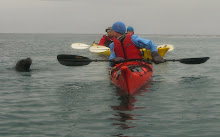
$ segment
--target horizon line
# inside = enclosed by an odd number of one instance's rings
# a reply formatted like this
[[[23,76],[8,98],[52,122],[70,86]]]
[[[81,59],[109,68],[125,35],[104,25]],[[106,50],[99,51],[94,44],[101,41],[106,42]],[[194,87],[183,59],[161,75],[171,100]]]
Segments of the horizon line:
[[[105,35],[105,33],[57,33],[41,32],[32,32],[34,33],[26,32],[6,32],[8,33],[4,32],[2,33],[1,31],[0,34],[67,34],[82,35]],[[141,33],[139,34],[133,34],[136,35],[156,35],[171,36],[175,36],[173,35],[182,36],[220,36],[220,34],[145,34]]]

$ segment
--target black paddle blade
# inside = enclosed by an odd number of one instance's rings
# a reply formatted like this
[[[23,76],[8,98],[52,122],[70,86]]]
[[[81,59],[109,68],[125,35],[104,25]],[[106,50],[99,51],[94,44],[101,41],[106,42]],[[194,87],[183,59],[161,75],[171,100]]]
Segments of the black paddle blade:
[[[92,60],[86,57],[75,55],[59,54],[61,55],[57,55],[57,60],[58,60],[60,64],[67,66],[80,66],[87,65],[92,62]]]
[[[182,63],[187,64],[201,64],[205,62],[210,58],[208,57],[203,57],[199,58],[186,58],[178,60]]]

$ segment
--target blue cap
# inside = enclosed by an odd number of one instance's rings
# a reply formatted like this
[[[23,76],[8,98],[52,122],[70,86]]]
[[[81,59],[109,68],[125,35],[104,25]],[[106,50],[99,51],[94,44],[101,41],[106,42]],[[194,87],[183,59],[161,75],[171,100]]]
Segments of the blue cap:
[[[127,31],[130,31],[134,33],[134,31],[133,27],[129,26],[127,27]]]
[[[112,25],[112,30],[116,32],[118,32],[122,34],[124,34],[126,31],[126,27],[124,23],[119,21],[115,23]]]

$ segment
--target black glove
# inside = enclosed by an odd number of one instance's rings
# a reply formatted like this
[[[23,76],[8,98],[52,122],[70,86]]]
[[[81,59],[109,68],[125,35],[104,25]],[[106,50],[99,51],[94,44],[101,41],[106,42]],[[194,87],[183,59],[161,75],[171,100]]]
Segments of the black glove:
[[[157,51],[155,51],[151,53],[152,59],[152,60],[155,64],[164,63],[164,59],[161,57]]]
[[[116,57],[112,59],[113,61],[118,62],[124,60],[122,57]]]
[[[116,65],[115,64],[119,63],[124,60],[122,57],[116,57],[112,59],[111,60],[111,65],[112,67]]]

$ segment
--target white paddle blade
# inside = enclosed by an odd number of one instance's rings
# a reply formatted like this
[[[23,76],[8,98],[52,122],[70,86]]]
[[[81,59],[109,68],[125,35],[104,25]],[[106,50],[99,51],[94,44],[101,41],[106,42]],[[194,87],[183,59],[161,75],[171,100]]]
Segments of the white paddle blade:
[[[171,48],[167,51],[171,51],[174,50],[174,46],[169,44],[163,44],[156,47],[159,48],[168,47]]]
[[[91,46],[89,50],[92,52],[97,53],[105,52],[106,51],[110,49],[110,48],[103,46]]]
[[[90,47],[91,46],[83,43],[74,43],[70,46],[74,49],[86,49]]]

